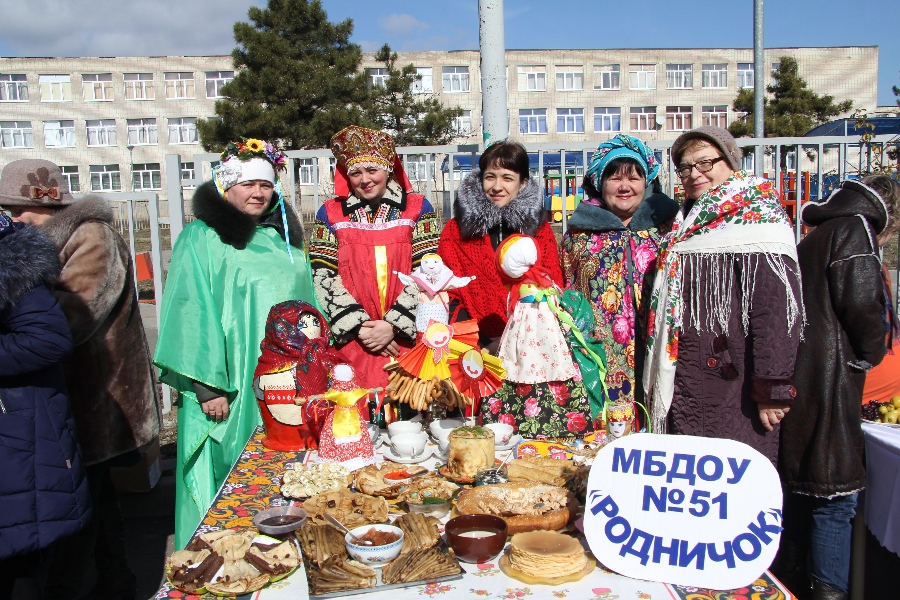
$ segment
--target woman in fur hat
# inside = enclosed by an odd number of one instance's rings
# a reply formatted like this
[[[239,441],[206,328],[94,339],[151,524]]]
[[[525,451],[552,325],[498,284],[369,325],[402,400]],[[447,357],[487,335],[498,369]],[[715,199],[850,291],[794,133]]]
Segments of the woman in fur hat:
[[[458,277],[476,277],[468,286],[450,291],[451,309],[460,306],[470,317],[478,321],[482,344],[495,352],[507,322],[507,289],[501,280],[495,261],[495,251],[502,241],[513,234],[519,233],[534,237],[542,257],[539,267],[559,287],[563,282],[556,239],[544,212],[543,198],[537,182],[530,177],[528,154],[521,144],[510,141],[502,141],[489,146],[479,159],[478,166],[461,182],[454,204],[454,218],[447,222],[441,235],[438,250],[446,265]]]
[[[200,186],[192,199],[196,220],[185,227],[175,244],[162,304],[159,337],[154,360],[160,368],[161,380],[179,391],[176,517],[176,548],[184,548],[250,436],[261,421],[252,383],[269,308],[283,301],[299,299],[313,303],[314,295],[309,265],[304,246],[302,226],[284,198],[276,172],[284,167],[285,156],[265,141],[250,139],[228,145],[211,181]]]
[[[381,368],[403,348],[410,348],[416,336],[415,323],[419,289],[403,284],[393,271],[410,274],[426,254],[435,252],[438,234],[435,211],[427,198],[413,192],[391,137],[383,132],[352,125],[332,136],[331,147],[337,161],[335,176],[335,198],[326,201],[317,213],[310,253],[317,297],[329,319],[336,346],[347,358],[363,388],[387,386],[387,375]]]

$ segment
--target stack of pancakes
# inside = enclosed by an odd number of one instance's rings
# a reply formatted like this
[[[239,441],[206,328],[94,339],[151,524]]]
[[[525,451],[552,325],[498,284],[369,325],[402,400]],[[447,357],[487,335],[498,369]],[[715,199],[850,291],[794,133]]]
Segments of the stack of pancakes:
[[[588,563],[583,547],[576,539],[560,533],[548,531],[534,531],[515,534],[511,540],[511,546],[508,557],[510,567],[526,575],[537,578],[553,579],[576,574],[584,570]]]

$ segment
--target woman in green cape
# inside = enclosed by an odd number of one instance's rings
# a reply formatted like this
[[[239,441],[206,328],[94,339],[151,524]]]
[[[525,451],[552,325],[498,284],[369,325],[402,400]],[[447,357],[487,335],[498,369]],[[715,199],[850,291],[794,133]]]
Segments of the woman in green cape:
[[[274,305],[291,299],[315,303],[308,257],[303,241],[303,227],[285,201],[276,172],[284,168],[285,156],[265,141],[250,139],[229,144],[210,181],[198,188],[192,201],[196,220],[185,227],[175,244],[162,302],[159,336],[154,361],[160,368],[161,380],[179,391],[175,547],[186,546],[251,434],[262,423],[251,384],[268,311]]]

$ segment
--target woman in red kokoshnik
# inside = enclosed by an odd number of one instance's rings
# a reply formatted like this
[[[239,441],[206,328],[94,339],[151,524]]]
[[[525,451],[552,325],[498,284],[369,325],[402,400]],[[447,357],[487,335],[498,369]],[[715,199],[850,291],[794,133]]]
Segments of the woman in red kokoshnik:
[[[419,290],[405,287],[393,271],[409,274],[425,254],[436,252],[439,232],[433,207],[425,197],[414,193],[395,149],[393,139],[386,133],[352,125],[332,136],[331,147],[337,162],[334,198],[325,202],[318,212],[309,250],[317,297],[329,320],[336,345],[348,360],[363,388],[387,386],[387,375],[381,368],[404,348],[410,348],[416,336],[415,318]]]

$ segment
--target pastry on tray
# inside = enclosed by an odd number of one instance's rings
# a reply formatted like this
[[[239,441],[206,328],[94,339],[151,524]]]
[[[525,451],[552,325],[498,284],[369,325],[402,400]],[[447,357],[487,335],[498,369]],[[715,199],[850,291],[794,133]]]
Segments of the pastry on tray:
[[[556,530],[564,528],[574,514],[574,507],[569,507],[570,497],[568,491],[564,488],[540,483],[524,481],[485,485],[466,490],[458,497],[456,508],[458,515],[477,514],[488,514],[502,517],[507,523],[509,535],[536,530]]]
[[[384,497],[376,497],[344,489],[337,491],[322,493],[310,498],[303,503],[303,508],[307,511],[309,520],[317,525],[326,523],[323,514],[328,513],[350,529],[362,525],[386,522],[388,517],[388,504]]]

